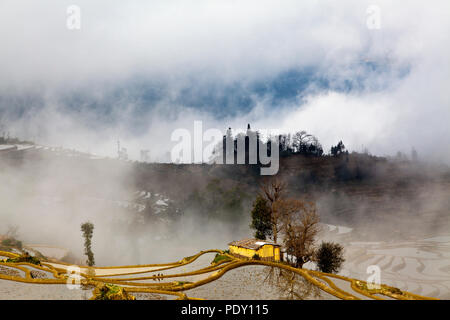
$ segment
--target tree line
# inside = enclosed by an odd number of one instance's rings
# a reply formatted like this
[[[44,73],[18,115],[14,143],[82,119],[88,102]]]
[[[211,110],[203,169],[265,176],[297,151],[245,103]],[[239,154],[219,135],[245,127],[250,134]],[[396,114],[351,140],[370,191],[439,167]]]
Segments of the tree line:
[[[267,152],[270,157],[271,153],[272,143],[273,138],[277,138],[280,157],[286,157],[292,155],[301,155],[315,157],[320,157],[325,155],[324,149],[316,136],[313,135],[304,130],[293,133],[281,134],[277,136],[270,136],[267,142],[261,144],[267,148]],[[245,163],[249,165],[249,145],[251,138],[255,138],[257,143],[256,144],[257,162],[259,165],[259,146],[261,138],[260,133],[251,129],[250,124],[248,124],[246,133],[239,133],[234,136],[230,127],[223,137],[223,143],[215,149],[213,156],[213,159],[219,156],[223,156],[223,163],[227,163],[225,159],[227,154],[226,141],[228,140],[232,141],[233,151],[235,163],[237,163],[237,154],[239,141],[244,141],[245,145]],[[331,147],[329,155],[336,157],[342,154],[349,154],[342,141],[339,141],[337,145]],[[221,148],[220,153],[218,148]]]

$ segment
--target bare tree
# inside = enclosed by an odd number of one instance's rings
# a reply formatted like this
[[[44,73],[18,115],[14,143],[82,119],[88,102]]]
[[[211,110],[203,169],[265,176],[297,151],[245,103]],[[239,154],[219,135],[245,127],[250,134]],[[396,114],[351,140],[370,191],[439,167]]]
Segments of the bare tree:
[[[288,254],[295,257],[295,267],[303,268],[303,264],[311,260],[314,254],[314,249],[315,239],[320,230],[319,225],[320,220],[314,203],[310,202],[306,202],[294,199],[279,200],[276,205],[276,210],[279,216],[281,231],[283,235],[283,239],[284,245]]]
[[[262,184],[260,188],[261,190],[261,194],[264,198],[268,200],[270,208],[271,214],[272,236],[275,243],[277,242],[280,220],[279,213],[276,209],[277,207],[277,203],[282,200],[287,184],[277,178],[272,178],[267,180]]]
[[[297,150],[295,151],[300,153],[304,152],[306,149],[306,147],[311,140],[312,139],[312,135],[309,134],[305,131],[300,131],[295,133],[292,139],[293,141],[293,147]]]

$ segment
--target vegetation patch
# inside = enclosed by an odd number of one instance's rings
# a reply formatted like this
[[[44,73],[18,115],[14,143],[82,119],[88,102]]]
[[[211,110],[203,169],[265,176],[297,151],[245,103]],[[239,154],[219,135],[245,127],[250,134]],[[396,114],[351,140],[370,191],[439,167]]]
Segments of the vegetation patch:
[[[356,281],[355,283],[358,288],[359,289],[366,292],[370,294],[379,294],[388,296],[396,298],[402,297],[404,298],[408,298],[408,296],[402,291],[400,289],[383,285],[378,286],[378,288],[369,288],[366,282],[360,281]]]
[[[116,285],[110,284],[103,284],[101,285],[96,287],[93,292],[94,296],[93,295],[93,300],[135,300],[136,298],[132,295],[126,292],[126,290],[122,287]]]
[[[183,258],[182,263],[186,263],[191,261],[192,260],[197,256],[195,255],[191,255],[193,256],[190,256]]]
[[[1,245],[7,247],[16,247],[14,248],[22,249],[22,242],[13,238],[8,238],[3,240],[2,239]]]
[[[186,284],[190,284],[193,282],[185,281],[176,281],[175,284],[177,286],[182,286]]]
[[[223,261],[227,261],[232,260],[226,255],[217,253],[215,256],[215,257],[211,264],[216,264]]]
[[[40,266],[41,264],[40,260],[37,258],[30,255],[26,252],[20,256],[16,258],[10,258],[5,261],[8,263],[28,263],[38,265]]]

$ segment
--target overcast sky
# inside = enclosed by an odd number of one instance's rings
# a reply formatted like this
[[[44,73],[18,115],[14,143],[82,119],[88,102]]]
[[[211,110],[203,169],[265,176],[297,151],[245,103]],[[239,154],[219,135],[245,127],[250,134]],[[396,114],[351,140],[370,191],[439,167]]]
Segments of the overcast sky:
[[[408,154],[414,146],[421,157],[450,163],[450,132],[449,65],[450,1],[290,1],[278,0],[212,1],[125,1],[1,0],[0,8],[0,130],[40,142],[110,155],[115,151],[115,141],[120,138],[132,156],[138,157],[139,150],[154,147],[150,154],[155,159],[169,150],[170,133],[177,128],[192,129],[194,120],[204,120],[204,126],[224,130],[228,127],[244,128],[249,121],[255,128],[274,128],[288,132],[306,130],[317,136],[327,150],[341,139],[350,150],[362,151],[363,146],[378,155],[393,154],[400,150]],[[67,29],[67,7],[77,5],[81,10],[81,30]],[[372,4],[380,9],[380,29],[369,29],[367,23],[377,15],[366,11]]]

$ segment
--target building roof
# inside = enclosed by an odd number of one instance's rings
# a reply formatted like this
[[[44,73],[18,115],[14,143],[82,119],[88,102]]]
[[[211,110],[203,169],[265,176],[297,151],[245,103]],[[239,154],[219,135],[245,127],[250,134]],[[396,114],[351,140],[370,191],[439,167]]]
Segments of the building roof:
[[[229,245],[241,247],[249,249],[256,250],[260,248],[265,245],[270,245],[280,247],[280,245],[270,241],[255,239],[242,239],[244,240],[234,241],[229,243]]]

